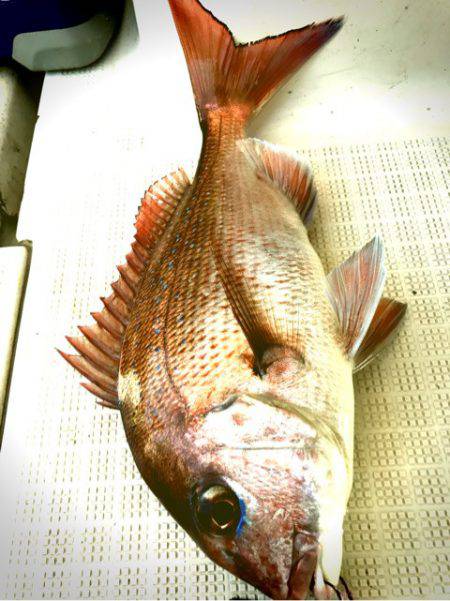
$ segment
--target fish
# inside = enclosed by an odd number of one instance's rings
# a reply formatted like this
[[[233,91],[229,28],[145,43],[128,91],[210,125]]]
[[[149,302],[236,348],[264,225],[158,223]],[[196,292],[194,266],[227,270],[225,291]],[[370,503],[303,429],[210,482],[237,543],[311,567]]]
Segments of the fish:
[[[327,275],[307,232],[318,201],[311,167],[293,151],[247,135],[248,122],[283,84],[318,50],[342,28],[342,16],[246,44],[236,42],[230,30],[197,0],[168,0],[190,74],[203,140],[197,169],[192,181],[181,167],[150,186],[142,200],[136,220],[135,238],[110,295],[102,298],[103,310],[91,313],[95,323],[79,327],[80,335],[66,337],[77,352],[60,354],[89,381],[82,384],[103,406],[120,411],[129,447],[142,478],[172,516],[213,561],[274,599],[305,599],[311,588],[316,599],[329,599],[340,584],[343,524],[353,479],[354,402],[353,374],[374,359],[398,329],[407,305],[383,296],[386,272],[382,240],[377,235]]]

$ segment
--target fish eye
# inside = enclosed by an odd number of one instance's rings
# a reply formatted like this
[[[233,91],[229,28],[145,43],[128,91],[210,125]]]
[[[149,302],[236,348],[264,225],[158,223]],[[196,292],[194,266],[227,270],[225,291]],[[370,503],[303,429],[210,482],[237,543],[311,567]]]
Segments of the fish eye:
[[[217,536],[231,536],[238,532],[242,525],[244,514],[244,506],[232,489],[223,482],[211,482],[196,489],[193,496],[193,506],[196,523],[200,530],[206,534]]]

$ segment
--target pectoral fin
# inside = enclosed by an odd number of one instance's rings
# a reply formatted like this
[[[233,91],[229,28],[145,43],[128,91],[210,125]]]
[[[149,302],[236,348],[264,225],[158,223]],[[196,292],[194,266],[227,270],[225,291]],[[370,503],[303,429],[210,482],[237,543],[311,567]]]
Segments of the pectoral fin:
[[[238,269],[234,270],[233,265],[226,262],[221,254],[216,254],[216,261],[222,282],[236,318],[244,333],[254,353],[258,369],[262,369],[262,358],[266,349],[276,346],[286,346],[285,338],[282,333],[291,328],[285,327],[289,325],[290,316],[286,315],[285,324],[281,323],[275,307],[271,301],[271,297],[265,298],[265,287],[260,285],[260,272],[252,278],[243,271],[242,277],[236,277]]]
[[[296,244],[296,239],[288,237],[286,242],[279,231],[270,231],[267,223],[255,237],[241,230],[234,234],[234,242],[227,243],[218,236],[214,250],[216,263],[223,286],[235,316],[253,351],[255,358],[255,366],[259,372],[265,372],[268,367],[278,357],[301,359],[304,353],[304,332],[302,328],[302,317],[305,310],[302,300],[306,295],[305,283],[301,277],[302,270],[310,267],[302,253],[306,248]],[[221,232],[226,234],[227,230],[224,226]]]
[[[381,298],[386,275],[386,271],[384,267],[383,246],[380,238],[376,236],[369,243],[332,271],[328,276],[328,283],[329,297],[338,317],[347,354],[351,359],[355,356],[369,328]]]
[[[264,354],[272,347],[282,347],[289,357],[299,358],[304,355],[305,345],[305,314],[309,309],[308,283],[313,272],[321,269],[319,259],[310,245],[298,216],[305,221],[310,221],[316,196],[309,168],[295,156],[274,146],[252,138],[238,141],[238,148],[245,160],[237,160],[239,175],[234,193],[218,205],[213,249],[219,274],[232,309],[255,355],[258,368],[263,372],[273,360],[273,354]],[[320,294],[324,287],[321,279]],[[322,297],[323,304],[328,302]]]
[[[305,225],[309,225],[312,219],[316,203],[316,192],[309,164],[294,153],[275,145],[253,138],[240,140],[239,147],[258,173],[272,182],[292,201]]]
[[[354,372],[358,371],[368,365],[383,349],[388,343],[397,330],[405,314],[407,306],[406,304],[387,298],[382,298],[379,303],[369,327],[355,356],[355,361]]]

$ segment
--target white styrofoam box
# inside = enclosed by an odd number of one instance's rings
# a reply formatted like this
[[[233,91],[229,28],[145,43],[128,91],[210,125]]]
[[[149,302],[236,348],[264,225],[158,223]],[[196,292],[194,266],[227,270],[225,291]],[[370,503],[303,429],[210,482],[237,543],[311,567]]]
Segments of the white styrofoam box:
[[[33,239],[34,251],[18,346],[0,466],[1,525],[0,556],[0,597],[199,598],[263,597],[207,560],[150,493],[137,472],[128,449],[119,414],[96,407],[93,398],[79,386],[80,377],[59,358],[53,349],[97,308],[130,244],[134,214],[143,191],[153,180],[181,164],[194,168],[200,145],[200,134],[184,59],[166,2],[135,1],[137,25],[129,2],[122,34],[98,65],[76,72],[46,76],[19,224],[19,238]],[[315,0],[251,0],[245,2],[205,0],[205,4],[228,22],[240,39],[247,40],[341,13],[348,14],[344,30],[286,86],[251,126],[252,134],[302,151],[311,160],[319,193],[319,206],[311,237],[328,270],[380,231],[384,238],[389,272],[386,293],[410,304],[402,332],[381,358],[356,377],[356,434],[355,483],[346,524],[344,575],[358,598],[448,598],[448,425],[448,263],[449,238],[448,205],[449,116],[441,110],[446,92],[446,2]]]

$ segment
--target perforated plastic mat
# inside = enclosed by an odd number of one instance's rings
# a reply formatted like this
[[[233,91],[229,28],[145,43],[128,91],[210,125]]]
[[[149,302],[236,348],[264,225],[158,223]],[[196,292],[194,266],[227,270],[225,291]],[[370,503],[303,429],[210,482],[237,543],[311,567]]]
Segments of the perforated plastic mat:
[[[123,36],[104,62],[91,71],[46,77],[19,228],[19,237],[33,239],[33,256],[17,351],[0,463],[0,596],[18,598],[263,598],[259,593],[212,564],[161,507],[143,483],[132,462],[118,414],[95,406],[91,396],[79,387],[79,376],[61,361],[53,349],[100,305],[98,298],[116,276],[114,266],[122,261],[132,236],[133,218],[143,187],[181,162],[193,166],[200,138],[181,54],[169,66],[182,75],[157,87],[145,75],[133,45],[133,19],[127,19]],[[446,598],[450,596],[449,557],[448,433],[450,422],[448,369],[449,279],[449,140],[443,137],[302,149],[312,162],[320,197],[312,238],[328,270],[379,232],[386,246],[388,271],[387,294],[410,304],[403,330],[382,357],[356,377],[356,445],[355,482],[345,529],[345,554],[343,572],[356,598]],[[187,117],[163,131],[173,111],[189,101]],[[146,107],[159,107],[158,119],[145,119]],[[177,42],[173,30],[166,35],[168,48]],[[136,93],[137,80],[142,81],[142,95]],[[144,54],[152,50],[141,40]]]

